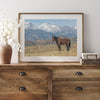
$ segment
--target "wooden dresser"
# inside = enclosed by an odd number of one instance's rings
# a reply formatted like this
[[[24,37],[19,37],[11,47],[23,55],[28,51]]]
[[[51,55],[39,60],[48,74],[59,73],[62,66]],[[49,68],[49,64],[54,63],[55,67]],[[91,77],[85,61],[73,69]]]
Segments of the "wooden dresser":
[[[0,65],[0,100],[100,100],[100,66],[92,65],[81,65],[77,63],[37,63],[39,64],[36,63],[32,64],[16,64],[4,65]]]

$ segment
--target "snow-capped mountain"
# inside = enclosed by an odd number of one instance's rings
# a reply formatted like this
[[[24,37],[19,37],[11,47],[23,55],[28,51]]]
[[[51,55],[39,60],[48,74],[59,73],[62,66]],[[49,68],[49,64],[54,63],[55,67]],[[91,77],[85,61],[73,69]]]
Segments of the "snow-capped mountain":
[[[47,32],[55,32],[53,33],[60,32],[62,30],[61,27],[58,26],[53,24],[44,23],[38,26],[37,26],[30,22],[25,22],[25,29],[34,29],[32,30],[37,29],[43,30]]]
[[[66,26],[61,26],[63,27],[56,25],[52,24],[44,23],[38,26],[37,26],[30,22],[25,22],[25,29],[30,29],[34,30],[39,29],[44,31],[54,33],[56,34],[61,33],[59,34],[63,33],[68,34],[66,33],[71,33],[73,31],[77,30],[76,26],[72,27]],[[74,33],[75,33],[75,32],[74,31]]]
[[[60,32],[61,31],[61,27],[58,26],[53,24],[44,23],[40,25],[39,24],[39,29],[49,32],[56,33],[56,32]]]
[[[52,24],[44,23],[40,25],[34,25],[34,24],[30,22],[26,22],[25,25],[25,40],[31,40],[32,41],[40,39],[43,40],[47,39],[51,39],[52,37],[53,36],[65,38],[70,38],[75,37],[76,39],[77,35],[77,30],[76,26],[72,27],[66,26],[60,26]]]

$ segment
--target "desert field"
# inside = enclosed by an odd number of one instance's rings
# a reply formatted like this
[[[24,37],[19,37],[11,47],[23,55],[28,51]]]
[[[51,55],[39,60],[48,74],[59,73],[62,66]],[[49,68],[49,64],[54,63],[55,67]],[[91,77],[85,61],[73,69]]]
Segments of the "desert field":
[[[55,44],[42,45],[38,46],[26,46],[25,49],[25,56],[77,56],[77,44],[76,43],[72,43],[70,48],[68,52],[67,49],[65,45],[61,45],[61,51],[59,51],[57,45]]]

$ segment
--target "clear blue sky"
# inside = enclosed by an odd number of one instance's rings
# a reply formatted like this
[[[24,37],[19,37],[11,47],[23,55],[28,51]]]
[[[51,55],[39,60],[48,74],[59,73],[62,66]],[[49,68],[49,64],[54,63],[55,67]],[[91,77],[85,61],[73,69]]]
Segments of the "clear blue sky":
[[[44,23],[55,24],[55,25],[64,26],[71,26],[69,27],[77,26],[77,20],[75,19],[25,19],[26,22],[30,22],[36,25],[40,25]]]

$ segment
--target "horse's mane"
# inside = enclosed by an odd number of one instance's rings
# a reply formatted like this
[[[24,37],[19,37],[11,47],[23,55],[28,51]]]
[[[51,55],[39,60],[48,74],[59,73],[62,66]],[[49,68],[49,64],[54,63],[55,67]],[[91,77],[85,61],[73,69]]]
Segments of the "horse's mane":
[[[51,37],[54,37],[55,41],[58,42],[58,37],[54,36]]]
[[[56,39],[59,37],[53,36],[51,37],[54,37]]]

